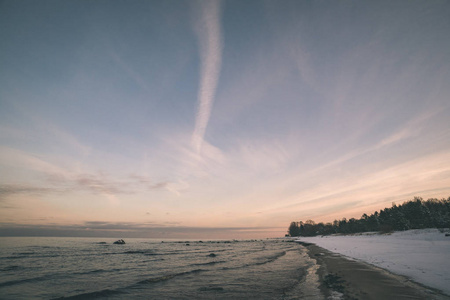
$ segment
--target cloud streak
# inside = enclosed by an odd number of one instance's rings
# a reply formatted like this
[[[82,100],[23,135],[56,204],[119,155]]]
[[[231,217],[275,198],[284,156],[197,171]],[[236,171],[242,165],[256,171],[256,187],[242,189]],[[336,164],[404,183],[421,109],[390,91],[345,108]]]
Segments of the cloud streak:
[[[131,175],[125,178],[119,179],[112,179],[103,174],[81,174],[69,176],[63,176],[60,174],[52,174],[47,176],[47,179],[44,183],[45,186],[39,186],[28,184],[0,184],[0,201],[9,197],[20,194],[24,195],[45,195],[57,193],[70,193],[80,191],[85,191],[94,194],[109,195],[132,194],[160,190],[166,190],[172,192],[170,186],[172,182],[160,181],[154,181],[145,176],[135,175]]]
[[[19,194],[40,194],[44,193],[51,192],[51,188],[38,187],[23,185],[6,184],[2,184],[1,186],[0,184],[0,201],[5,197],[12,195]]]
[[[198,154],[201,150],[205,133],[209,120],[220,73],[222,57],[222,42],[220,18],[220,1],[206,1],[199,4],[200,10],[199,18],[195,25],[195,30],[198,37],[200,49],[201,70],[198,97],[198,105],[194,131],[191,142]]]
[[[330,179],[326,185],[317,184],[292,197],[292,202],[288,201],[268,207],[264,212],[277,213],[281,211],[285,213],[295,211],[307,218],[315,218],[320,217],[326,221],[345,216],[344,211],[349,216],[357,217],[364,212],[371,212],[381,208],[385,205],[389,205],[393,201],[405,201],[413,197],[425,194],[429,197],[439,198],[441,194],[448,194],[449,166],[444,163],[449,160],[450,152],[442,152],[414,159],[374,172],[356,175],[348,175],[344,178]],[[353,210],[344,203],[351,203]]]

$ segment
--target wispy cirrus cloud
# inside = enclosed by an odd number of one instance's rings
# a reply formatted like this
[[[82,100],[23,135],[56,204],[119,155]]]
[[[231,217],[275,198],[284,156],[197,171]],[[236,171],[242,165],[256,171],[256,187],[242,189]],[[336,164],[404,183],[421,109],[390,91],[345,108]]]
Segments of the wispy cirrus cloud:
[[[448,182],[450,175],[450,167],[444,163],[449,160],[450,154],[448,151],[440,153],[435,153],[431,155],[412,159],[375,172],[371,172],[364,174],[348,174],[340,178],[330,178],[325,184],[317,181],[309,187],[285,200],[267,207],[264,212],[270,214],[297,212],[298,215],[302,215],[307,218],[314,218],[321,217],[328,221],[334,218],[344,217],[343,213],[347,212],[347,218],[354,214],[357,218],[359,213],[368,212],[379,209],[383,204],[388,205],[393,201],[406,201],[417,195],[429,195],[426,197],[437,197],[441,194],[449,191]],[[344,204],[351,203],[352,210]]]
[[[26,185],[16,184],[3,184],[1,185],[0,186],[0,200],[4,197],[12,195],[21,194],[40,194],[48,192],[52,190],[49,188],[39,187]]]
[[[6,199],[12,196],[19,195],[45,195],[59,193],[88,192],[94,194],[110,195],[133,194],[140,192],[163,190],[173,192],[171,186],[171,182],[165,181],[155,181],[145,176],[137,175],[133,175],[123,178],[112,178],[104,174],[87,174],[89,173],[68,175],[65,176],[59,173],[47,174],[45,181],[41,186],[34,184],[0,184],[0,200]]]
[[[40,156],[18,149],[4,146],[0,146],[0,153],[1,161],[2,165],[10,167],[18,168],[26,168],[26,169],[38,172],[50,174],[50,173],[59,174],[68,174],[68,171],[53,163],[46,160]]]
[[[131,175],[125,178],[112,178],[104,174],[79,174],[71,178],[59,178],[61,184],[69,184],[73,190],[85,190],[94,193],[103,193],[115,195],[118,194],[132,194],[141,191],[145,191],[162,189],[166,189],[169,182],[163,181],[157,182],[146,176],[138,175]]]
[[[107,178],[103,176],[98,176],[87,174],[82,175],[78,176],[71,182],[75,183],[75,189],[78,188],[87,190],[94,193],[118,194],[127,193],[131,193],[130,187],[130,183],[126,182],[121,182],[112,180]]]
[[[119,56],[117,52],[112,49],[109,53],[114,62],[122,68],[128,76],[134,80],[139,86],[141,88],[146,91],[149,91],[148,84],[136,71]]]
[[[191,142],[198,154],[201,150],[205,133],[209,120],[220,73],[222,58],[222,39],[220,19],[220,1],[205,1],[197,4],[199,12],[195,25],[195,30],[198,37],[200,52],[201,68],[200,81],[198,95],[198,106],[194,131]]]

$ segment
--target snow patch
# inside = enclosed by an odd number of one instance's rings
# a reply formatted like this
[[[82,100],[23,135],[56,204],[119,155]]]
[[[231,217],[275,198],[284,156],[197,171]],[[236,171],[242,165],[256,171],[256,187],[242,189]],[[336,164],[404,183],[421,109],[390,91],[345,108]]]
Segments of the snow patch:
[[[444,231],[436,229],[423,229],[421,230],[412,230],[400,232],[395,232],[391,234],[369,234],[338,236],[336,235],[319,237],[302,237],[297,240],[304,242],[313,243],[318,246],[351,258],[363,261],[388,270],[393,273],[408,277],[419,283],[442,291],[450,296],[450,237],[445,234],[449,232],[448,228]]]

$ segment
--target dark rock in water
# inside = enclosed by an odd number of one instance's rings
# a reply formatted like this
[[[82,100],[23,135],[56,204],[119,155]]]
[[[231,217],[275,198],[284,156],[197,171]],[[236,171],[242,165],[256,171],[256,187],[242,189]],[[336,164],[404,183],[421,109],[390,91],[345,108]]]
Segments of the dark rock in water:
[[[105,242],[99,242],[96,244],[104,245],[108,243]]]
[[[214,253],[211,253],[207,256],[211,257],[215,257],[218,256]]]
[[[450,237],[450,233],[446,233],[445,235],[446,237]]]
[[[122,239],[116,241],[112,244],[125,244],[125,241]]]
[[[188,244],[187,242],[186,246],[190,246],[189,242]]]

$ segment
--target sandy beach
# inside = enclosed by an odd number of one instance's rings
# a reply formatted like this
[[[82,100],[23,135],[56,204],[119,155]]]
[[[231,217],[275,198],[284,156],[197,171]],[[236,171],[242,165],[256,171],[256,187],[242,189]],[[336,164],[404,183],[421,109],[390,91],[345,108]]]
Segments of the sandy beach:
[[[450,297],[443,294],[439,291],[432,288],[421,285],[405,277],[391,273],[388,271],[363,262],[349,259],[320,247],[310,243],[302,242],[298,242],[306,247],[311,258],[316,260],[320,267],[318,271],[322,283],[321,288],[328,299],[440,299],[450,299]]]

